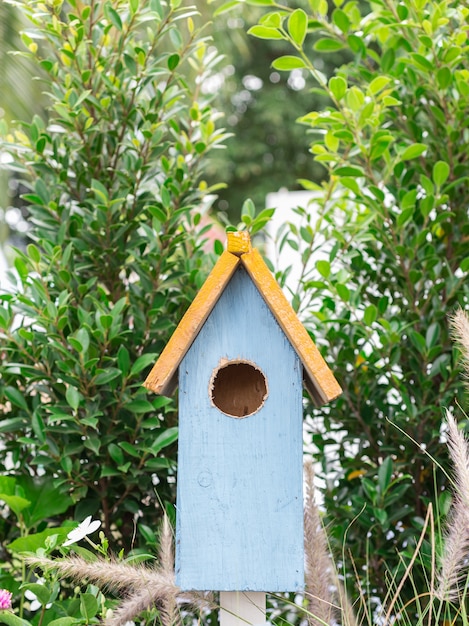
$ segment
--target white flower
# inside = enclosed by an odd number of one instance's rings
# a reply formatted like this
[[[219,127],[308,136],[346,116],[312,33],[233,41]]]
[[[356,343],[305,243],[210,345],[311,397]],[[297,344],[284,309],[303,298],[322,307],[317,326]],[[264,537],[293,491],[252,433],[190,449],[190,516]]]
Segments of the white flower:
[[[84,538],[88,535],[91,534],[101,526],[101,521],[97,520],[91,520],[91,514],[73,530],[67,534],[67,540],[63,544],[63,546],[67,546],[77,542]]]
[[[24,592],[24,597],[30,601],[30,611],[34,612],[38,610],[42,607],[42,603],[38,599],[36,595],[29,589]],[[42,585],[46,582],[43,578],[38,578],[35,583]],[[45,608],[48,609],[53,605],[51,603],[47,603]]]

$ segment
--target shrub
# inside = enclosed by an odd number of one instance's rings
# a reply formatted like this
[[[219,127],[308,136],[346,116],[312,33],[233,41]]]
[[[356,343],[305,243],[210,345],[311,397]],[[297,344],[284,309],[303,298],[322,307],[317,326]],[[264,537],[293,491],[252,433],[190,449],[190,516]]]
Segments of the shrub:
[[[262,39],[282,39],[291,43],[292,53],[273,60],[272,67],[281,71],[301,70],[330,101],[325,110],[308,112],[299,120],[311,135],[314,159],[325,166],[325,178],[321,186],[305,179],[304,186],[315,194],[314,202],[320,216],[316,222],[308,208],[299,209],[302,226],[286,225],[279,238],[279,245],[302,249],[302,278],[293,301],[320,342],[345,392],[333,407],[321,413],[311,434],[326,475],[325,503],[335,548],[343,553],[345,572],[373,597],[385,597],[390,578],[403,570],[410,557],[436,486],[443,512],[447,505],[443,473],[433,470],[430,457],[441,459],[441,411],[462,394],[444,317],[459,303],[464,309],[468,303],[467,206],[469,90],[468,86],[467,7],[456,2],[440,3],[430,0],[380,1],[360,4],[338,0],[331,6],[324,0],[310,0],[306,8],[289,8],[269,0],[266,14],[248,32]],[[354,57],[339,68],[328,78],[317,69],[314,58],[339,49]],[[424,575],[413,582],[418,591],[426,587]],[[403,599],[415,596],[409,583],[403,590]],[[320,261],[315,255],[320,241],[324,242]]]
[[[199,220],[208,189],[202,178],[205,155],[223,142],[223,132],[215,127],[216,115],[201,87],[218,60],[203,29],[196,26],[197,11],[174,0],[84,2],[52,0],[45,2],[14,2],[32,23],[22,38],[36,64],[49,104],[47,120],[36,116],[29,123],[9,129],[2,127],[2,151],[10,156],[10,167],[27,187],[32,242],[16,253],[11,289],[0,294],[0,430],[3,442],[0,448],[0,498],[11,510],[0,522],[2,546],[21,534],[30,536],[29,550],[44,544],[41,536],[35,545],[31,534],[71,516],[81,520],[92,514],[102,517],[104,534],[113,546],[137,547],[143,538],[149,550],[157,544],[155,525],[165,505],[172,502],[177,430],[174,400],[148,397],[140,384],[204,277],[211,259],[204,249],[204,231]]]

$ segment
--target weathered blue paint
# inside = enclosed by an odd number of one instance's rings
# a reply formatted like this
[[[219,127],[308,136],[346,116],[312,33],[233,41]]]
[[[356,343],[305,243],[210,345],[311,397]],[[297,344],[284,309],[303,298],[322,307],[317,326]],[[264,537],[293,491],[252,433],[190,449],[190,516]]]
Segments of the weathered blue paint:
[[[303,589],[304,575],[302,477],[302,368],[300,360],[244,269],[240,268],[236,272],[179,367],[179,447],[176,548],[176,580],[181,589],[239,591],[293,591]],[[250,361],[256,364],[266,376],[269,394],[260,410],[251,416],[239,419],[227,416],[213,405],[210,398],[209,382],[221,359]]]

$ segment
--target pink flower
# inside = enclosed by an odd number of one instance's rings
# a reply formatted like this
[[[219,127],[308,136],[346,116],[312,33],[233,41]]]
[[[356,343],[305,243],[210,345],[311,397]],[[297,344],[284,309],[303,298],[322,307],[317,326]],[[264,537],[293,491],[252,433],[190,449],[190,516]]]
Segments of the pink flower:
[[[12,593],[4,589],[0,589],[0,609],[10,609],[12,605],[11,606],[11,601]]]

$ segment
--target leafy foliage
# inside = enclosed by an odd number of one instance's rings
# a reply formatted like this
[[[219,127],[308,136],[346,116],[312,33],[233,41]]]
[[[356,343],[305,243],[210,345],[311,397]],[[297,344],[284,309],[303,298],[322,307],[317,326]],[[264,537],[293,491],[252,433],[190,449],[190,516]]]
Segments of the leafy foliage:
[[[269,66],[278,55],[288,52],[288,43],[279,38],[269,41],[246,36],[245,24],[250,23],[260,15],[261,7],[243,5],[242,7],[231,7],[230,11],[215,9],[213,17],[214,40],[218,49],[224,54],[225,62],[217,77],[216,105],[225,112],[227,128],[234,134],[226,143],[226,149],[209,158],[207,174],[209,180],[219,181],[220,176],[228,185],[219,191],[215,206],[219,211],[227,214],[231,221],[238,220],[241,207],[246,197],[251,197],[257,206],[264,206],[266,195],[281,188],[300,189],[298,179],[311,177],[318,182],[325,176],[321,166],[311,161],[308,154],[309,138],[295,121],[309,106],[319,107],[325,105],[325,100],[321,95],[307,91],[301,71],[286,75]],[[343,56],[331,55],[326,61],[325,65],[332,68],[334,63],[342,60]]]
[[[458,303],[467,309],[467,238],[468,116],[469,110],[467,29],[468,9],[461,3],[408,0],[396,4],[386,1],[360,4],[338,1],[331,7],[323,0],[311,0],[306,7],[288,8],[271,0],[259,23],[250,29],[252,36],[290,42],[290,52],[274,59],[272,67],[287,72],[299,69],[311,77],[330,104],[323,110],[306,111],[299,121],[312,136],[311,152],[328,173],[322,186],[306,179],[302,184],[312,192],[320,218],[315,220],[308,209],[298,209],[302,225],[285,225],[278,244],[302,250],[303,270],[294,303],[324,348],[344,391],[343,396],[316,419],[312,437],[327,475],[326,504],[336,549],[343,552],[345,572],[372,596],[386,597],[387,581],[409,560],[429,502],[445,481],[439,470],[434,478],[430,456],[440,459],[442,407],[450,406],[461,390],[445,319]],[[353,55],[353,60],[337,68],[334,76],[326,77],[318,68],[317,57],[341,49]],[[409,584],[403,591],[404,600],[415,595]],[[440,510],[446,509],[445,492],[440,493]],[[316,247],[324,241],[323,256],[318,260]],[[413,581],[418,589],[425,589],[425,579]]]
[[[49,517],[61,519],[99,513],[107,539],[118,546],[137,546],[142,536],[134,531],[138,520],[144,539],[157,543],[153,530],[164,504],[172,502],[177,431],[174,400],[147,396],[141,382],[208,271],[211,260],[204,249],[204,228],[200,222],[204,197],[209,190],[201,178],[207,153],[222,142],[225,134],[216,128],[216,115],[198,86],[210,75],[218,59],[208,48],[208,38],[195,24],[197,10],[171,3],[114,0],[101,3],[73,0],[64,6],[61,1],[15,3],[33,25],[22,37],[31,58],[46,75],[44,85],[50,105],[48,121],[35,116],[31,122],[8,130],[4,123],[2,150],[12,156],[11,166],[26,183],[33,241],[16,255],[11,291],[0,294],[0,430],[2,437],[0,463],[7,482],[0,499],[19,517],[17,522],[10,516],[2,517],[0,532],[3,546],[16,537],[45,529]]]

